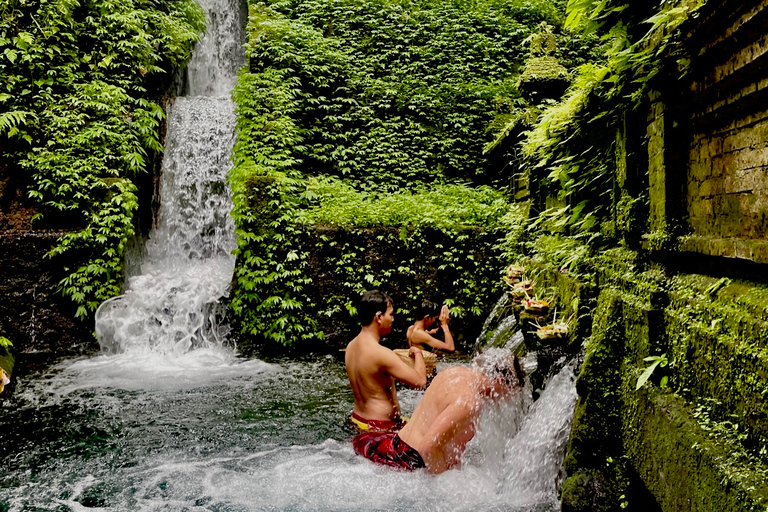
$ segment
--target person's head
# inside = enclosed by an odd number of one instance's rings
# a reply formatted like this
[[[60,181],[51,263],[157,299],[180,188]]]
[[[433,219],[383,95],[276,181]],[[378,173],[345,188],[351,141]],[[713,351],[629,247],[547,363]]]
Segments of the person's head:
[[[490,379],[493,390],[502,395],[516,387],[522,388],[525,383],[525,374],[520,363],[519,357],[504,349],[498,348],[487,348],[473,359],[472,365],[476,367],[482,371],[484,375]]]
[[[378,290],[372,290],[364,293],[361,297],[357,307],[357,315],[360,325],[364,327],[370,325],[375,321],[379,323],[379,328],[380,334],[388,334],[394,319],[393,312],[393,305],[389,296],[385,293]]]
[[[436,303],[432,302],[428,300],[424,300],[419,307],[416,312],[416,320],[424,320],[426,328],[428,327],[436,321],[440,314],[441,306]]]

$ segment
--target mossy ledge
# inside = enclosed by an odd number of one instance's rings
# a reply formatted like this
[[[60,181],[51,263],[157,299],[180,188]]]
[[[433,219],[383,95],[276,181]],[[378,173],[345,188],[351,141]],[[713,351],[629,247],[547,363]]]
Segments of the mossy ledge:
[[[584,359],[577,382],[579,397],[565,463],[566,477],[562,494],[562,511],[642,510],[685,511],[765,511],[768,506],[768,457],[766,453],[768,422],[765,411],[768,370],[766,363],[766,286],[689,274],[669,275],[664,267],[644,261],[633,251],[614,249],[593,257],[584,282],[594,280],[598,292],[586,315],[591,324],[583,348]],[[644,359],[650,356],[667,357],[669,366],[656,368],[649,381],[638,390],[635,383],[650,363]],[[544,282],[564,279],[556,270],[539,268],[537,279]],[[558,287],[558,301],[569,304],[576,296],[567,296],[569,287]]]

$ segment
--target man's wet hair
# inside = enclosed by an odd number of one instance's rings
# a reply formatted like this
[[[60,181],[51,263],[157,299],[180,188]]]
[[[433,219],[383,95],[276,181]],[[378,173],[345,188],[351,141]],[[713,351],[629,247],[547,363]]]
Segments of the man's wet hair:
[[[427,300],[423,300],[420,306],[416,311],[416,320],[422,320],[426,316],[432,317],[434,316],[438,316],[440,313],[441,306],[434,302]]]
[[[487,348],[473,359],[472,364],[482,370],[488,377],[501,379],[508,385],[515,385],[519,387],[523,387],[525,383],[525,374],[522,368],[519,357],[504,349],[498,348]]]
[[[377,313],[385,313],[389,305],[393,305],[391,298],[384,292],[377,290],[371,290],[364,293],[359,300],[357,307],[357,319],[361,326],[365,326],[370,325]]]

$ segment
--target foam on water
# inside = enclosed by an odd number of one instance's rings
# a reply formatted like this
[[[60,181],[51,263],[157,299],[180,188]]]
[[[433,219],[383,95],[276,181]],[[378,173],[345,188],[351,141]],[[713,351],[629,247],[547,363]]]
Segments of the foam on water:
[[[0,478],[0,501],[14,510],[29,508],[73,510],[184,510],[253,511],[505,511],[558,510],[556,491],[562,457],[562,434],[573,410],[572,370],[567,367],[532,405],[529,389],[484,412],[475,438],[469,444],[460,468],[440,475],[400,472],[374,464],[354,454],[350,443],[353,433],[346,420],[353,403],[342,361],[328,356],[311,361],[240,361],[215,350],[191,351],[190,360],[177,366],[170,358],[143,370],[139,361],[130,361],[125,354],[64,362],[53,370],[21,381],[0,430],[0,445],[12,440],[22,450],[7,457],[7,470]],[[399,393],[405,412],[411,412],[422,395],[420,391],[405,390]]]

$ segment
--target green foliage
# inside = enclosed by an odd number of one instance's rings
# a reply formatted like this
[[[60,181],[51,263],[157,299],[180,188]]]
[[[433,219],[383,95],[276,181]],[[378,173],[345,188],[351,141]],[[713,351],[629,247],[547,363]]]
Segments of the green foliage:
[[[309,253],[302,227],[293,221],[294,202],[301,182],[273,170],[267,175],[251,175],[248,183],[238,183],[239,192],[235,196],[235,218],[238,225],[238,264],[234,272],[238,287],[229,307],[240,320],[243,332],[261,338],[288,345],[296,341],[322,337],[310,307],[306,289],[312,284],[308,268]],[[265,199],[259,208],[249,208],[244,201],[249,197]],[[256,169],[248,164],[242,164],[236,169],[239,174]]]
[[[528,231],[529,224],[527,208],[518,203],[512,203],[509,207],[508,211],[499,220],[499,228],[502,235],[496,245],[496,249],[501,251],[504,261],[508,262],[518,260],[526,251],[526,242],[529,235]]]
[[[639,390],[649,379],[657,367],[665,367],[669,364],[669,360],[667,358],[665,353],[660,356],[651,356],[644,358],[644,361],[651,363],[644,370],[638,378],[636,383],[635,390]],[[665,388],[668,380],[668,376],[663,376],[660,381],[659,387]]]
[[[501,286],[496,269],[504,262],[495,251],[490,250],[490,243],[497,233],[483,231],[477,228],[452,231],[441,231],[423,226],[408,229],[404,227],[375,230],[372,238],[370,231],[363,228],[351,228],[341,231],[337,237],[321,235],[325,248],[323,254],[328,256],[324,265],[333,273],[335,285],[331,295],[326,295],[322,304],[318,304],[318,315],[331,317],[339,315],[352,308],[351,300],[367,289],[378,288],[397,290],[405,299],[397,301],[397,314],[411,319],[413,310],[425,297],[433,297],[448,306],[455,318],[479,317],[487,312],[488,306],[497,299]],[[385,249],[390,257],[371,258],[371,254],[380,253]]]
[[[297,213],[297,221],[306,224],[326,224],[344,227],[369,227],[382,226],[405,227],[432,227],[445,231],[457,230],[469,226],[493,226],[508,208],[507,200],[501,193],[489,187],[469,188],[458,185],[441,185],[381,194],[357,192],[351,185],[333,178],[317,178],[309,181],[307,185],[307,197],[317,196],[320,206]]]
[[[2,336],[0,336],[0,347],[7,350],[8,349],[13,346],[11,341],[7,338]]]
[[[294,211],[302,196],[303,182],[294,169],[300,162],[297,152],[301,151],[302,131],[291,117],[296,111],[295,98],[297,79],[288,77],[286,70],[266,69],[259,73],[242,73],[233,94],[238,109],[238,137],[234,150],[234,166],[229,175],[234,205],[232,214],[237,225],[238,249],[238,264],[235,270],[236,291],[229,308],[239,318],[244,332],[286,345],[294,341],[321,336],[317,329],[317,323],[305,306],[308,302],[304,289],[311,284],[306,272],[308,254],[298,235],[302,228],[293,222]]]
[[[5,158],[13,172],[24,174],[21,181],[29,184],[28,194],[42,206],[39,217],[50,226],[75,227],[79,230],[64,235],[49,256],[77,250],[88,263],[74,270],[61,282],[62,292],[78,305],[77,316],[84,317],[105,299],[119,293],[122,274],[122,258],[127,240],[134,234],[133,215],[138,205],[134,177],[148,169],[150,153],[160,151],[159,130],[164,114],[160,106],[149,98],[159,95],[170,82],[172,70],[186,61],[203,25],[203,11],[191,0],[54,0],[43,2],[9,0],[0,5],[0,74],[5,78],[0,86],[0,145],[6,148]]]
[[[684,21],[694,14],[698,5],[685,4],[673,6],[672,2],[628,4],[619,0],[569,0],[566,27],[602,39],[605,57],[602,63],[589,63],[582,65],[565,98],[545,111],[536,127],[528,132],[523,148],[531,180],[536,184],[538,196],[552,198],[548,203],[537,205],[542,227],[554,231],[573,234],[595,232],[601,229],[601,224],[614,214],[615,139],[625,112],[634,108],[644,98],[650,82],[666,68],[674,68],[673,72],[679,75],[685,72],[685,62],[676,54],[679,50],[677,30]]]
[[[594,254],[594,250],[591,237],[568,237],[560,235],[543,233],[530,242],[528,251],[533,254],[535,259],[553,266],[561,271],[570,273],[575,275],[584,274],[590,271],[590,257]]]
[[[271,67],[285,71],[287,77],[296,78],[297,111],[293,116],[304,131],[306,149],[301,170],[308,175],[332,175],[357,181],[355,186],[394,190],[415,181],[467,179],[490,184],[500,179],[495,168],[482,157],[482,146],[488,142],[487,125],[493,120],[498,97],[515,97],[515,80],[521,61],[521,44],[531,31],[528,25],[517,21],[514,15],[525,15],[526,20],[552,21],[556,14],[551,6],[541,11],[534,7],[545,2],[480,2],[470,7],[462,2],[389,3],[316,0],[308,2],[274,2],[255,4],[252,10],[247,51],[254,74]]]
[[[561,14],[551,2],[530,0],[465,2],[456,0],[354,2],[350,0],[273,1],[251,3],[246,48],[250,68],[240,76],[234,95],[238,110],[238,137],[230,179],[235,205],[233,213],[238,230],[237,284],[231,306],[246,333],[283,344],[318,337],[317,316],[342,314],[351,310],[350,298],[364,289],[404,279],[408,296],[414,300],[439,287],[455,315],[479,315],[491,301],[500,280],[488,270],[504,266],[501,261],[481,269],[478,254],[500,255],[493,246],[504,218],[513,225],[504,196],[483,184],[505,184],[508,179],[481,154],[494,132],[488,128],[499,114],[510,114],[519,96],[515,83],[522,61],[521,45],[540,23],[561,24]],[[333,253],[327,260],[339,285],[333,297],[323,297],[323,304],[315,305],[309,280],[312,253],[321,245]],[[371,228],[382,229],[377,241],[387,241],[401,260],[393,264],[368,260],[363,230]],[[318,224],[346,230],[355,241],[316,240]]]

